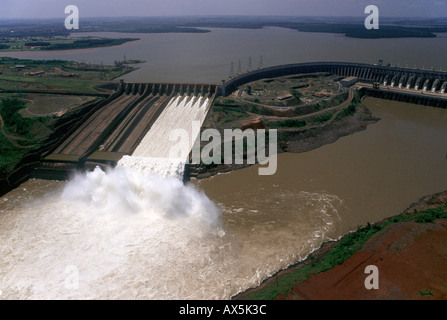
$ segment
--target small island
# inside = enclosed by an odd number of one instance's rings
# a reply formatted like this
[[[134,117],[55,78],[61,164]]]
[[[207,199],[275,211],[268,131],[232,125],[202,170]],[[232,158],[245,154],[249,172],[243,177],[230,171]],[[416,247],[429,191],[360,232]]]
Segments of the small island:
[[[43,37],[29,39],[25,38],[2,39],[0,45],[0,51],[45,51],[68,50],[83,49],[116,46],[129,42],[139,40],[139,38],[121,38],[117,39],[93,37],[73,38],[59,38],[55,39]]]

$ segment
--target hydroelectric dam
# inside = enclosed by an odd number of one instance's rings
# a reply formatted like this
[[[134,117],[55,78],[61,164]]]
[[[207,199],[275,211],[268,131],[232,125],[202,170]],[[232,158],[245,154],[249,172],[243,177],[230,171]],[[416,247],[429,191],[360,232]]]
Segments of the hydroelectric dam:
[[[169,141],[169,130],[178,129],[190,130],[193,121],[198,121],[203,124],[216,97],[220,95],[227,96],[244,84],[264,78],[272,78],[290,75],[323,72],[339,76],[340,80],[347,77],[356,79],[358,89],[370,96],[443,108],[447,108],[447,71],[424,70],[367,64],[336,62],[316,62],[285,65],[258,69],[234,76],[217,84],[125,83],[121,81],[116,86],[115,92],[89,110],[59,141],[51,150],[42,156],[39,167],[32,172],[31,178],[67,180],[72,172],[79,170],[91,170],[98,166],[104,167],[115,166],[121,161],[122,165],[141,168],[143,159],[148,158],[168,159]],[[182,155],[182,163],[171,164],[180,176],[189,155]],[[152,171],[150,165],[142,165]]]
[[[132,155],[137,159],[137,154],[154,158],[166,158],[162,150],[169,149],[169,141],[165,131],[171,128],[183,128],[188,129],[193,121],[198,121],[202,124],[219,89],[217,85],[187,84],[126,83],[121,81],[116,92],[96,106],[83,117],[78,126],[69,131],[58,145],[42,160],[42,164],[33,172],[33,177],[66,180],[73,171],[85,169],[92,169],[98,166],[102,167],[115,166],[123,157]],[[185,162],[188,154],[182,157]],[[144,139],[147,134],[148,138]]]

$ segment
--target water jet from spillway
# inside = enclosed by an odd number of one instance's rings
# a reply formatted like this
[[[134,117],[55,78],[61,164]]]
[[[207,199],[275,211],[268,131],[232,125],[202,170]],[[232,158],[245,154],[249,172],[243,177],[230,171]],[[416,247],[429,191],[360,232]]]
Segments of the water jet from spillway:
[[[194,144],[199,135],[199,131],[193,132],[192,122],[197,122],[202,125],[206,117],[212,101],[209,97],[190,95],[179,95],[172,98],[157,120],[135,150],[131,156],[124,156],[118,163],[118,165],[139,171],[143,175],[148,176],[152,174],[157,174],[166,177],[170,177],[183,178],[185,165]],[[184,130],[191,138],[182,148],[178,148],[178,142],[171,140],[171,133],[175,130]],[[175,157],[171,155],[173,148],[181,150]]]

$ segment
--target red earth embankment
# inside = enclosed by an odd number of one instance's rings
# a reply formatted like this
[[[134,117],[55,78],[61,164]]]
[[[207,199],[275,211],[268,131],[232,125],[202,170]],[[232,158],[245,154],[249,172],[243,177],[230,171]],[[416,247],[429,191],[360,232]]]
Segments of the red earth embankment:
[[[297,285],[288,293],[280,295],[277,299],[348,300],[353,299],[357,300],[366,299],[370,300],[385,299],[413,300],[436,299],[442,300],[447,299],[447,219],[440,219],[426,223],[408,222],[400,222],[389,225],[380,232],[369,239],[361,249],[342,264],[336,266],[328,271],[311,276],[306,282]],[[406,212],[420,211],[438,207],[447,203],[447,191],[433,196],[426,197],[409,208]],[[379,289],[366,289],[365,280],[370,274],[365,274],[365,268],[370,265],[377,266],[379,273],[378,281]]]

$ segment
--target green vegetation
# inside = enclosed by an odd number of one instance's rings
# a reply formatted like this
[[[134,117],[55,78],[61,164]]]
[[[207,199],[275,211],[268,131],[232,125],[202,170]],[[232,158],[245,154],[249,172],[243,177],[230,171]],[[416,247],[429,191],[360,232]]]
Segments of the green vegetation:
[[[69,61],[51,60],[25,60],[4,57],[0,59],[0,90],[7,91],[2,93],[0,104],[0,114],[2,122],[2,129],[0,133],[0,179],[8,176],[26,155],[33,152],[49,143],[46,139],[53,133],[53,127],[61,115],[82,108],[86,105],[101,98],[83,96],[87,93],[110,93],[113,88],[110,84],[99,81],[102,80],[110,80],[134,69],[123,63],[113,66],[94,65]],[[71,93],[76,95],[62,97],[55,95],[47,96],[41,93],[45,91]],[[28,108],[28,101],[32,101],[32,105]],[[18,98],[26,99],[26,103]],[[60,114],[54,114],[60,110]],[[40,93],[29,93],[35,91]]]
[[[20,92],[20,89],[37,90],[44,90],[65,91],[76,93],[94,93],[99,91],[95,88],[100,84],[94,81],[87,81],[68,79],[54,79],[43,77],[26,77],[14,76],[0,75],[0,90],[10,90]]]
[[[304,266],[276,279],[275,283],[267,285],[263,288],[252,293],[245,299],[258,300],[271,300],[276,298],[282,293],[286,293],[297,284],[305,282],[311,275],[320,273],[331,269],[335,266],[343,263],[363,247],[367,240],[380,232],[393,223],[414,221],[419,222],[433,221],[437,219],[442,219],[447,218],[447,204],[440,207],[396,216],[379,223],[372,225],[369,223],[364,227],[359,227],[356,231],[349,234],[340,239],[328,253],[318,258],[312,256],[311,263]],[[419,291],[420,295],[428,295],[433,294],[431,290]]]
[[[405,25],[400,21],[397,22],[403,25],[396,25],[396,21],[389,21],[387,26],[383,20],[379,30],[367,30],[364,26],[364,19],[335,18],[330,22],[328,18],[324,23],[319,19],[292,17],[202,17],[198,18],[190,17],[175,17],[160,19],[162,18],[136,18],[117,21],[104,19],[95,21],[90,20],[84,21],[83,25],[79,31],[83,32],[90,31],[104,31],[154,33],[155,32],[210,32],[207,30],[197,28],[235,28],[258,29],[270,26],[288,28],[305,32],[339,33],[344,34],[348,37],[365,38],[390,38],[413,37],[436,37],[435,32],[445,32],[447,25],[446,21],[427,21],[422,26],[410,21]]]
[[[269,128],[273,129],[282,128],[301,128],[306,126],[307,124],[308,123],[304,120],[294,119],[286,119],[288,120],[273,121],[269,121],[268,124]]]
[[[422,290],[418,292],[420,296],[431,296],[433,295],[433,291],[431,290]]]
[[[104,47],[120,45],[124,43],[132,41],[139,40],[138,38],[125,38],[121,39],[90,39],[76,40],[71,43],[57,43],[42,47],[41,50],[63,50],[82,49],[89,48]]]
[[[224,128],[226,124],[239,120],[249,115],[248,114],[248,113],[237,106],[217,106],[215,105],[212,110],[212,113],[210,117],[211,120],[217,123],[220,128]]]
[[[325,113],[320,115],[319,115],[314,118],[314,121],[318,123],[323,123],[328,121],[332,119],[333,115],[332,113],[328,112]]]
[[[290,92],[294,98],[298,101],[298,104],[301,104],[302,102],[300,98],[302,97],[302,94],[296,90],[294,89],[293,88]]]
[[[47,47],[51,46],[51,42],[40,42],[36,41],[34,42],[27,42],[26,41],[25,46],[43,47]]]
[[[6,57],[0,57],[0,65],[6,68],[13,68],[14,66],[19,64],[25,66],[25,68],[40,67],[44,64],[49,67],[60,67],[66,65],[72,65],[76,62],[57,60],[40,60],[22,59]]]
[[[69,50],[80,49],[115,46],[132,41],[139,40],[139,38],[129,38],[111,39],[105,38],[97,39],[99,38],[73,39],[58,39],[56,40],[48,39],[48,41],[40,41],[24,42],[27,38],[18,39],[13,42],[7,39],[0,43],[0,50],[13,51],[36,51],[59,50]]]
[[[4,124],[10,133],[21,135],[24,135],[28,133],[34,121],[29,119],[22,118],[19,112],[22,109],[26,106],[26,104],[16,99],[10,99],[6,100],[2,100],[0,108],[0,115],[2,116]]]
[[[353,102],[349,104],[349,106],[343,109],[343,114],[346,116],[350,116],[354,114],[356,110],[357,104]]]
[[[3,99],[0,104],[0,115],[3,121],[3,126],[0,135],[0,177],[4,177],[8,175],[20,161],[25,154],[32,149],[38,148],[49,132],[49,127],[51,119],[42,117],[28,118],[23,118],[20,114],[20,110],[26,107],[25,103],[17,99]]]
[[[341,104],[347,100],[349,95],[346,91],[346,93],[342,93],[335,96],[328,100],[323,100],[315,104],[315,106],[318,110],[322,110],[340,105]]]
[[[337,121],[342,119],[342,118],[351,116],[355,114],[359,105],[361,104],[361,99],[363,95],[360,91],[356,91],[353,98],[352,102],[337,115],[335,119]]]
[[[299,106],[315,104],[319,101],[323,106],[329,100],[334,98],[341,94],[341,90],[336,83],[336,77],[331,74],[323,72],[296,75],[292,76],[285,76],[274,78],[260,79],[242,87],[238,94],[238,101],[241,105],[245,102],[253,102],[268,107],[287,107],[291,108]]]
[[[364,26],[364,19],[352,18],[326,18],[323,23],[321,19],[300,17],[261,17],[251,16],[227,17],[152,17],[130,18],[83,18],[82,23],[79,30],[67,30],[61,21],[49,20],[10,21],[0,21],[0,42],[15,42],[20,38],[34,41],[45,42],[62,39],[67,39],[70,34],[81,32],[113,32],[136,33],[202,33],[211,32],[203,28],[231,28],[260,29],[264,27],[282,27],[307,32],[341,33],[348,37],[365,38],[390,38],[413,37],[435,37],[438,32],[447,32],[447,23],[446,19],[406,21],[402,20],[382,19],[380,29],[376,30],[366,30]],[[14,45],[15,49],[21,49]]]
[[[53,60],[35,60],[0,57],[0,69],[2,72],[0,75],[0,90],[20,92],[22,90],[44,90],[61,91],[77,93],[95,93],[104,91],[97,88],[98,86],[102,85],[101,80],[112,80],[124,74],[134,70],[134,68],[123,63],[115,66],[99,65],[95,65],[71,61]],[[25,68],[16,68],[17,65],[23,65]],[[42,74],[32,76],[37,72]]]
[[[346,117],[351,116],[356,113],[358,107],[361,103],[362,93],[358,92],[354,94],[353,100],[348,106],[341,110],[339,109],[323,112],[324,110],[341,105],[348,98],[349,92],[344,92],[331,97],[317,102],[313,104],[308,104],[303,106],[299,106],[283,111],[261,105],[256,105],[250,102],[258,103],[258,98],[234,101],[234,99],[221,97],[217,98],[215,102],[213,112],[210,120],[221,126],[233,121],[242,120],[247,117],[252,113],[263,116],[262,121],[269,129],[296,129],[303,128],[310,125],[319,125],[333,120],[338,121]],[[291,91],[298,99],[301,93],[292,89]]]
[[[418,37],[422,38],[429,37],[435,37],[437,36],[433,33],[438,31],[434,29],[415,27],[387,26],[380,26],[380,29],[367,30],[364,26],[364,24],[344,23],[337,24],[329,23],[285,23],[282,27],[286,27],[304,32],[333,33],[339,33],[343,34],[347,37],[358,38],[368,38],[372,39],[383,38],[395,38]]]

